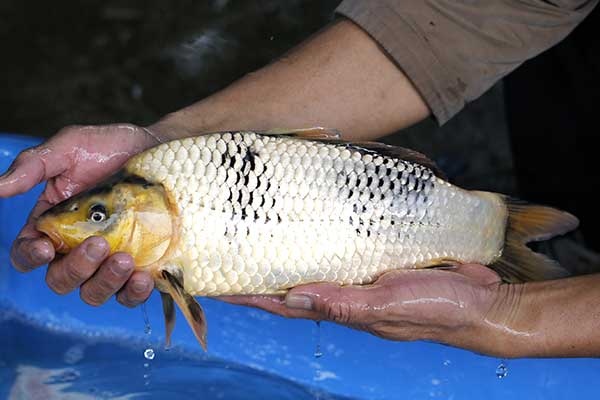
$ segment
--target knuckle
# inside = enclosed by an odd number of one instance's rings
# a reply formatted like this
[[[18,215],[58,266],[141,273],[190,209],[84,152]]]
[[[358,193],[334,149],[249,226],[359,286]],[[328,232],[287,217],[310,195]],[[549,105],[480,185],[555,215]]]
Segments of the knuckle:
[[[63,270],[66,279],[70,282],[81,282],[85,280],[89,276],[87,276],[86,272],[79,268],[77,264],[70,262],[64,265]]]
[[[105,302],[106,298],[103,293],[101,293],[98,289],[87,287],[82,287],[80,291],[80,297],[83,301],[89,305],[94,306],[99,306]]]
[[[336,302],[325,304],[325,309],[324,309],[327,319],[337,323],[344,324],[349,323],[352,319],[352,309],[349,303],[345,302],[336,301]]]
[[[122,294],[117,295],[117,301],[122,305],[128,308],[133,308],[136,306],[125,294],[121,293]]]
[[[46,275],[46,276],[45,280],[48,287],[54,292],[60,295],[68,294],[69,290],[53,273],[52,273],[50,269],[49,271]]]

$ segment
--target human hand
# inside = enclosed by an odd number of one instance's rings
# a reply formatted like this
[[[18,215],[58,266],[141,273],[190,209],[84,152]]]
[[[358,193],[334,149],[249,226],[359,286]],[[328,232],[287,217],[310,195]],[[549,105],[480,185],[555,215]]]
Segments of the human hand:
[[[308,284],[291,289],[285,297],[275,296],[223,296],[218,299],[231,303],[255,307],[286,317],[335,322],[391,340],[431,340],[490,354],[499,351],[494,347],[493,338],[489,334],[482,338],[482,332],[488,333],[490,320],[497,317],[496,309],[501,285],[500,277],[485,266],[472,264],[458,266],[450,270],[403,270],[386,273],[372,284],[363,286],[340,286],[328,283]]]
[[[45,210],[67,198],[87,189],[116,172],[131,156],[159,143],[158,139],[145,129],[130,124],[117,124],[101,126],[74,126],[64,128],[46,142],[36,147],[25,150],[16,158],[6,173],[0,177],[0,198],[13,196],[27,191],[39,183],[47,180],[47,184],[25,225],[14,242],[11,251],[11,260],[17,271],[26,272],[48,263],[46,278],[47,285],[58,294],[66,294],[80,286],[80,296],[87,304],[100,305],[118,291],[117,300],[127,306],[133,307],[146,299],[153,289],[153,281],[147,272],[134,271],[133,259],[128,254],[118,253],[108,257],[109,244],[101,237],[90,237],[67,255],[56,254],[50,239],[35,229],[35,221]]]

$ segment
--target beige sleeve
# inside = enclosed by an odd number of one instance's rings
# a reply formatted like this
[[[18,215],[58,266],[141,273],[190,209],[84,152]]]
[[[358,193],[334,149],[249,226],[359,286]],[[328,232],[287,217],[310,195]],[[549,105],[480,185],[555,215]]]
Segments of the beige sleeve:
[[[599,0],[400,0],[344,0],[335,12],[354,22],[372,36],[406,74],[423,97],[440,125],[444,123],[463,108],[466,103],[479,97],[496,82],[524,62],[556,44],[569,34],[593,9]]]

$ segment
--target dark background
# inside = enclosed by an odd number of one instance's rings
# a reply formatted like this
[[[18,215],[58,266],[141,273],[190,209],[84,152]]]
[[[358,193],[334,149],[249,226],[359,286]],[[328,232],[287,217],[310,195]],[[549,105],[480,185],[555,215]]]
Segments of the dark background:
[[[163,115],[196,101],[222,88],[241,76],[268,63],[333,19],[333,11],[340,0],[185,1],[117,1],[113,0],[63,1],[1,0],[0,5],[0,46],[5,56],[0,64],[0,130],[47,137],[68,124],[96,124],[126,121],[144,125],[152,123]],[[499,85],[440,130],[433,121],[427,121],[389,140],[423,151],[437,160],[457,184],[467,187],[492,190],[514,194],[515,190],[502,98],[502,89]]]
[[[152,123],[165,114],[197,101],[271,61],[333,19],[333,11],[340,0],[271,0],[249,1],[233,0],[123,1],[109,0],[65,1],[1,0],[0,5],[0,46],[3,56],[0,65],[0,131],[49,136],[65,125],[128,122],[144,125]],[[571,128],[589,133],[583,121],[575,113],[559,118],[563,103],[590,109],[600,107],[591,89],[597,80],[561,84],[559,76],[591,76],[588,67],[599,57],[580,62],[583,47],[590,47],[581,40],[568,44],[559,60],[539,58],[519,69],[506,84],[501,82],[442,127],[429,120],[391,136],[386,141],[419,150],[436,160],[454,183],[466,188],[495,191],[565,208],[577,213],[595,215],[595,205],[579,211],[581,200],[598,188],[588,182],[595,179],[597,169],[582,153],[592,143],[577,141]],[[579,36],[594,42],[594,26],[600,24],[597,9],[595,21],[587,22]],[[549,71],[545,66],[558,63],[559,67]],[[564,168],[572,164],[576,173]],[[574,100],[573,91],[583,94]],[[513,154],[518,155],[516,171]],[[546,177],[561,176],[554,181]]]

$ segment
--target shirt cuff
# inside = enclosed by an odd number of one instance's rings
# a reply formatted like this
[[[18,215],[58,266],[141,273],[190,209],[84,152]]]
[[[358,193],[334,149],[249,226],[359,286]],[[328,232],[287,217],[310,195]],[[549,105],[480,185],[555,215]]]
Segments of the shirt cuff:
[[[454,88],[444,88],[448,82],[453,79],[429,46],[426,38],[419,35],[417,29],[410,21],[382,2],[369,2],[357,0],[346,0],[336,9],[336,13],[345,17],[357,24],[365,31],[378,43],[405,74],[425,101],[438,123],[442,125],[465,106],[465,102],[460,94],[465,90],[465,84],[458,79]]]

